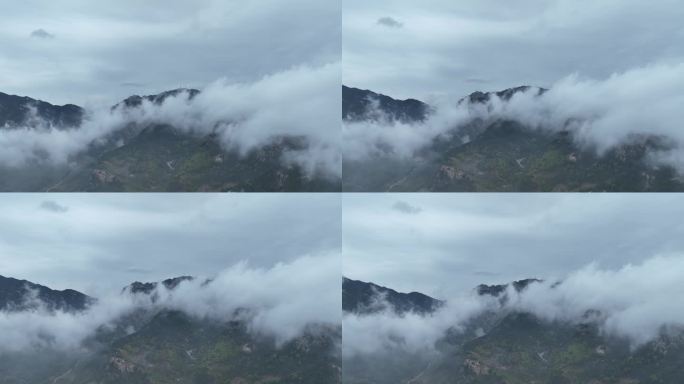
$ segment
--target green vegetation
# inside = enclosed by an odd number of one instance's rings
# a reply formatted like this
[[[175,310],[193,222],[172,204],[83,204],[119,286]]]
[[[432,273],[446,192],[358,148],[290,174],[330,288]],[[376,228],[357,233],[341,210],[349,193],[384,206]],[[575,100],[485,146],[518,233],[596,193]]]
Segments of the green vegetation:
[[[634,141],[600,154],[589,148],[581,149],[567,132],[553,133],[527,129],[513,122],[498,122],[489,126],[464,145],[459,138],[441,138],[434,141],[431,147],[424,150],[411,159],[398,159],[391,156],[375,158],[358,162],[347,161],[344,165],[343,190],[348,191],[577,191],[684,191],[684,184],[673,168],[665,166],[657,166],[649,162],[647,153],[667,147],[656,138],[634,138]]]
[[[253,335],[242,322],[220,322],[196,319],[177,311],[163,311],[156,314],[138,314],[126,320],[137,324],[136,332],[120,334],[117,330],[105,331],[90,343],[91,349],[78,352],[49,351],[7,354],[0,363],[0,372],[3,383],[104,384],[165,384],[169,383],[192,384],[302,384],[341,383],[341,374],[339,360],[340,329],[322,327],[309,329],[302,336],[278,346],[270,337]],[[38,368],[32,365],[41,362]]]
[[[234,151],[227,151],[218,143],[218,138],[211,135],[202,137],[180,132],[169,126],[152,126],[129,138],[125,145],[114,146],[103,152],[95,151],[79,159],[80,166],[68,172],[58,180],[52,180],[49,189],[53,191],[123,191],[127,192],[150,191],[154,192],[175,191],[334,191],[340,189],[340,181],[326,175],[307,175],[297,166],[285,163],[283,156],[287,150],[297,147],[297,143],[285,140],[241,154]]]

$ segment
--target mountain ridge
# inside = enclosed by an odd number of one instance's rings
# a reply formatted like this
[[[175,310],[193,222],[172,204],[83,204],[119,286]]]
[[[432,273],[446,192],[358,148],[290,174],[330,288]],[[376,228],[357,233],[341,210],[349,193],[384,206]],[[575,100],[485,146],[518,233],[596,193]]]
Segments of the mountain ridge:
[[[54,290],[48,287],[25,280],[6,277],[0,275],[0,311],[20,311],[35,308],[38,304],[31,300],[40,300],[48,310],[70,312],[83,311],[96,301],[96,299],[72,289]]]
[[[42,100],[36,99],[26,96],[13,95],[0,92],[0,129],[4,128],[12,128],[24,123],[31,113],[31,107],[35,108],[37,116],[50,123],[54,126],[63,127],[72,127],[80,125],[85,111],[82,107],[74,104],[55,105]]]
[[[581,145],[572,132],[563,127],[555,129],[541,129],[527,126],[517,120],[497,119],[491,120],[474,118],[464,123],[450,127],[408,156],[395,154],[390,143],[373,143],[379,151],[357,159],[343,157],[343,191],[350,192],[598,192],[665,192],[684,191],[684,179],[674,167],[654,162],[651,155],[671,149],[673,144],[663,137],[646,135],[632,135],[628,141],[600,153],[590,145]],[[343,121],[349,125],[365,121],[377,124],[375,128],[391,130],[396,122],[409,123],[419,130],[422,123],[429,120],[429,112],[422,116],[411,114],[413,109],[388,96],[355,89],[360,92],[347,92],[343,100]],[[506,100],[518,93],[536,89],[538,97],[549,90],[539,87],[521,86],[494,92],[474,92],[454,102],[455,106],[464,103],[485,103],[494,95]],[[392,100],[373,104],[368,97]],[[423,110],[430,111],[432,107],[423,103]],[[404,117],[383,119],[384,115]],[[383,112],[383,105],[391,106]]]
[[[503,303],[501,309],[492,311],[488,310],[460,325],[449,328],[435,343],[435,351],[429,353],[408,351],[401,348],[401,334],[393,333],[390,338],[398,345],[368,354],[347,356],[344,360],[345,384],[445,384],[457,382],[464,384],[520,384],[527,383],[570,384],[653,384],[678,382],[684,375],[684,367],[679,363],[684,357],[684,330],[677,333],[664,333],[651,342],[635,347],[628,340],[607,334],[589,318],[579,323],[545,320],[525,311],[515,310],[502,311]],[[505,284],[479,285],[474,289],[477,294],[504,298],[503,294],[511,285],[518,293],[543,280],[535,279],[525,279]]]
[[[24,162],[0,164],[0,191],[15,192],[155,192],[192,191],[209,192],[250,191],[269,192],[310,191],[340,191],[342,182],[338,177],[321,170],[311,171],[288,160],[288,152],[306,149],[308,143],[300,137],[277,137],[265,144],[246,153],[225,146],[215,133],[204,134],[180,129],[182,122],[171,124],[131,121],[90,143],[78,153],[69,154],[66,162],[53,162],[40,151]],[[87,117],[86,111],[75,105],[57,106],[27,97],[11,96],[0,99],[0,131],[19,128],[44,129],[47,125],[58,130],[78,130]],[[202,92],[196,89],[179,88],[150,95],[132,95],[112,106],[110,111],[122,108],[140,108],[144,99],[157,105],[172,97],[185,93],[190,100]],[[31,108],[34,104],[38,106],[34,115]]]
[[[341,371],[337,349],[341,341],[341,327],[324,324],[310,324],[297,337],[278,344],[274,337],[252,332],[248,323],[239,318],[222,321],[200,317],[174,309],[150,306],[139,308],[98,328],[95,334],[85,339],[80,347],[67,349],[53,348],[50,337],[44,340],[49,344],[17,351],[0,349],[0,382],[11,384],[150,384],[159,383],[216,384],[222,383],[249,384],[269,383],[280,384],[298,383],[303,384],[341,383]],[[191,276],[180,276],[156,282],[128,284],[121,293],[125,294],[130,287],[137,287],[139,294],[148,294],[160,286],[175,290],[182,282],[191,280]],[[0,284],[0,297],[7,286]]]

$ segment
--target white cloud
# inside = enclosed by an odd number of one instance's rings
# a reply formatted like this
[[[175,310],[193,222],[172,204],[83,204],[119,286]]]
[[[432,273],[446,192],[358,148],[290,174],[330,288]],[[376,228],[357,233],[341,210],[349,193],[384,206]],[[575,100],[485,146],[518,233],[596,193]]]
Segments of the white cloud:
[[[341,170],[340,135],[339,126],[341,98],[339,93],[340,63],[336,62],[316,67],[300,66],[262,78],[252,83],[232,83],[224,79],[213,82],[192,99],[184,92],[166,98],[161,105],[144,100],[141,106],[136,108],[102,108],[89,111],[80,127],[71,129],[60,129],[38,119],[34,110],[25,127],[0,130],[0,162],[12,166],[20,166],[28,162],[43,161],[60,164],[68,163],[73,156],[108,138],[111,133],[134,124],[140,128],[150,124],[170,124],[175,128],[190,134],[205,135],[216,133],[224,148],[245,154],[251,150],[274,142],[283,137],[304,137],[307,148],[287,153],[283,161],[297,163],[311,174],[318,172],[339,177]]]
[[[681,278],[684,271],[684,257],[679,256],[653,257],[637,264],[628,264],[616,270],[601,268],[595,262],[563,278],[561,284],[553,288],[551,280],[541,284],[533,284],[519,296],[509,290],[509,295],[517,298],[510,303],[510,307],[531,312],[545,319],[567,321],[576,323],[583,321],[583,316],[590,310],[600,310],[598,322],[606,335],[630,338],[634,345],[639,345],[655,339],[668,327],[684,329],[684,298],[674,293],[683,291],[684,283]]]
[[[446,335],[446,331],[461,332],[465,323],[486,311],[497,311],[501,316],[515,310],[533,314],[546,321],[576,324],[593,321],[606,337],[628,338],[634,348],[656,339],[665,332],[684,330],[684,299],[674,293],[684,289],[684,283],[681,278],[684,271],[684,256],[664,256],[650,258],[639,264],[627,264],[617,269],[600,268],[595,262],[556,280],[551,276],[543,282],[532,284],[519,293],[510,285],[506,291],[508,299],[502,306],[498,299],[489,295],[479,296],[474,293],[454,297],[447,301],[445,306],[430,314],[424,315],[412,313],[401,315],[388,311],[367,315],[344,314],[343,319],[343,350],[346,356],[381,353],[398,348],[407,352],[436,352],[435,343]]]
[[[492,91],[523,85],[546,86],[574,71],[593,78],[604,78],[617,71],[623,71],[653,62],[666,63],[681,61],[684,51],[678,42],[684,32],[680,22],[684,11],[675,0],[665,0],[650,4],[635,0],[614,1],[566,0],[521,0],[512,8],[504,1],[458,1],[433,0],[426,4],[405,0],[379,0],[371,3],[360,0],[349,0],[344,3],[343,28],[344,81],[346,85],[369,89],[395,97],[426,99],[434,95],[462,96],[475,91]],[[389,15],[405,24],[401,29],[378,28],[377,19]],[[473,83],[468,79],[487,79],[486,90],[481,83]]]
[[[159,300],[153,301],[151,295],[123,293],[104,296],[90,308],[79,313],[49,312],[44,308],[20,312],[0,312],[0,325],[4,331],[0,335],[0,350],[16,351],[48,346],[58,349],[70,349],[77,348],[100,327],[113,326],[124,315],[138,309],[157,311],[164,309],[180,310],[199,319],[209,319],[222,322],[237,319],[245,319],[254,335],[275,336],[278,343],[283,343],[302,334],[307,326],[317,324],[336,327],[340,322],[341,294],[339,280],[340,259],[338,253],[313,256],[304,256],[290,262],[277,264],[271,268],[251,268],[244,261],[218,273],[211,282],[206,284],[203,278],[183,282],[171,292],[162,286],[155,289]],[[236,309],[245,309],[249,311],[249,317],[236,317]]]
[[[682,171],[684,167],[682,149],[684,145],[684,136],[681,125],[684,120],[684,113],[680,107],[684,101],[681,90],[684,85],[684,64],[670,65],[653,65],[616,73],[605,79],[585,79],[575,75],[565,77],[551,86],[550,90],[539,96],[537,87],[517,93],[508,101],[493,95],[486,104],[472,104],[441,100],[434,106],[435,112],[423,123],[406,124],[399,122],[390,122],[385,119],[363,122],[347,122],[344,126],[344,138],[345,158],[360,159],[391,147],[393,155],[410,157],[439,137],[448,136],[465,141],[469,139],[459,128],[475,120],[491,121],[506,119],[518,121],[530,128],[555,132],[565,130],[572,132],[578,144],[588,150],[601,154],[610,149],[629,142],[637,135],[649,135],[668,138],[677,146],[671,151],[651,153],[651,159],[673,165]]]
[[[93,4],[84,0],[63,0],[58,5],[46,0],[8,4],[3,10],[6,21],[0,28],[0,43],[5,54],[0,62],[0,82],[3,86],[2,92],[28,96],[53,103],[87,105],[112,104],[134,92],[155,93],[180,87],[200,88],[219,78],[226,77],[232,82],[252,82],[267,74],[281,71],[301,63],[313,66],[340,60],[340,4],[331,1],[295,0],[286,3],[276,0],[264,0],[255,5],[233,0],[162,1],[150,0],[141,5],[138,1],[125,0],[110,4]],[[48,40],[29,37],[30,32],[40,27],[57,38]],[[145,90],[121,87],[121,83],[145,83]]]
[[[342,318],[343,330],[343,354],[347,357],[359,354],[364,355],[379,353],[397,348],[412,353],[429,353],[435,351],[435,342],[444,337],[448,329],[459,333],[467,321],[472,317],[493,306],[497,300],[491,299],[483,299],[471,293],[454,298],[433,313],[425,315],[412,312],[405,313],[400,315],[390,310],[364,315],[345,313]]]
[[[279,262],[288,262],[303,255],[340,251],[340,196],[326,194],[59,194],[51,195],[50,200],[61,207],[68,207],[68,211],[57,214],[41,207],[45,197],[38,194],[11,194],[0,201],[0,274],[45,285],[55,289],[75,289],[96,297],[104,296],[134,281],[153,281],[181,275],[209,276],[241,260],[248,260],[253,268],[268,268]]]

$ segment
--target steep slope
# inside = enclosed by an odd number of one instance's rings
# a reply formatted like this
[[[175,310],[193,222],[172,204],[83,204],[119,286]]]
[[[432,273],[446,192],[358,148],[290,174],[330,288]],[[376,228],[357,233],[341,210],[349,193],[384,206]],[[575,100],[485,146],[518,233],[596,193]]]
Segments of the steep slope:
[[[636,347],[626,339],[606,335],[588,313],[585,321],[574,323],[542,320],[532,314],[508,309],[503,307],[498,311],[482,313],[457,329],[450,329],[436,344],[433,356],[412,353],[398,349],[388,349],[376,354],[348,356],[344,359],[344,382],[350,384],[387,384],[391,383],[426,384],[462,383],[469,384],[566,383],[619,384],[636,383],[647,384],[680,382],[684,376],[684,369],[680,363],[684,357],[684,330],[675,328],[664,331],[656,340]],[[509,284],[501,285],[481,285],[475,288],[478,294],[497,297],[504,304]],[[529,279],[510,283],[519,293],[540,280]]]
[[[50,289],[50,288],[27,281],[0,276],[0,311],[22,311],[42,306],[48,310],[55,311],[72,312],[85,310],[91,304],[96,300],[84,294],[74,290],[68,289],[60,291]]]
[[[67,104],[62,106],[58,106],[42,101],[23,96],[10,95],[0,92],[0,129],[11,129],[26,123],[31,124],[31,119],[34,118],[40,119],[56,127],[68,128],[80,125],[85,111],[81,107],[71,104]]]
[[[672,167],[655,165],[649,161],[649,152],[670,148],[666,138],[649,136],[634,136],[629,143],[611,149],[600,156],[591,147],[579,147],[568,131],[555,132],[532,129],[515,121],[501,120],[486,122],[474,121],[461,127],[452,127],[456,134],[435,138],[429,146],[419,151],[411,159],[394,156],[375,156],[362,160],[345,160],[343,190],[349,191],[684,191],[684,183]],[[343,101],[344,121],[375,120],[373,112],[360,113],[363,108],[369,111],[386,109],[387,115],[404,116],[403,122],[415,124],[417,130],[424,128],[419,124],[429,116],[430,107],[422,103],[421,109],[428,111],[426,115],[414,114],[414,103],[409,104],[367,91],[354,90],[346,92]],[[530,90],[525,86],[492,93],[475,92],[457,103],[485,103],[495,94],[506,101],[518,92]],[[385,101],[372,103],[374,99]],[[546,90],[538,89],[539,95]]]
[[[443,302],[426,295],[417,292],[403,293],[375,284],[351,279],[343,278],[342,302],[343,306],[343,314],[363,317],[389,313],[399,316],[410,314],[429,315],[442,306]],[[419,353],[406,351],[401,348],[388,348],[387,353],[369,355],[365,354],[346,356],[343,361],[343,377],[345,383],[364,384],[394,384],[402,382],[407,378],[414,376],[424,369],[429,362],[429,358]]]
[[[279,137],[268,144],[244,154],[224,148],[215,134],[188,133],[184,127],[155,123],[140,124],[133,122],[91,144],[86,150],[70,157],[68,164],[58,164],[48,161],[32,160],[22,164],[0,164],[0,191],[53,191],[60,192],[83,191],[158,191],[339,191],[341,187],[340,179],[320,172],[309,174],[298,165],[284,160],[284,156],[288,151],[304,149],[308,144],[302,137]],[[78,129],[85,113],[80,107],[69,105],[60,107],[29,98],[0,94],[0,135],[2,135],[3,123],[7,123],[6,130],[19,126],[31,129],[45,129],[34,125],[34,121],[49,122],[56,130]],[[189,101],[201,92],[193,89],[176,89],[153,95],[129,97],[111,108],[136,109],[146,100],[154,104],[162,104],[168,97],[186,94]]]
[[[400,293],[394,290],[374,284],[345,278],[343,278],[343,311],[359,314],[371,314],[385,309],[389,309],[398,314],[402,314],[408,312],[413,312],[423,314],[431,313],[443,305],[443,302],[418,292],[404,293]]]
[[[208,384],[219,383],[252,384],[341,383],[340,351],[341,329],[335,326],[312,324],[299,336],[284,343],[277,342],[272,336],[253,332],[246,320],[219,320],[192,316],[181,311],[154,306],[143,306],[102,326],[78,348],[42,347],[16,349],[0,347],[0,375],[2,383],[21,384],[137,384],[177,383]],[[185,282],[193,279],[187,275],[158,282],[135,282],[123,289],[121,295],[155,295],[158,290],[173,290]],[[11,296],[4,291],[14,290],[16,286],[13,279],[7,279],[10,283],[0,285],[0,295]],[[33,283],[21,282],[36,287],[42,287]]]
[[[429,108],[427,104],[415,99],[397,100],[387,96],[370,91],[349,87],[343,85],[342,90],[342,115],[344,120],[363,120],[380,118],[379,113],[386,119],[404,122],[413,122],[425,120],[429,112]]]
[[[525,313],[511,313],[504,317],[485,335],[467,342],[459,349],[453,349],[431,367],[418,379],[411,383],[450,383],[455,380],[460,383],[646,383],[668,383],[679,382],[684,376],[684,370],[679,362],[684,356],[684,339],[681,333],[673,336],[666,336],[631,351],[628,341],[603,336],[593,323],[574,325],[563,323],[550,323]]]
[[[235,152],[226,152],[213,136],[200,137],[190,136],[170,126],[153,126],[144,129],[124,145],[104,152],[80,169],[70,172],[50,187],[49,191],[119,191],[124,192],[147,191],[198,191],[202,192],[223,191],[332,191],[339,190],[337,182],[322,175],[310,179],[298,166],[283,164],[282,157],[285,149],[294,147],[290,141],[286,140],[257,149],[243,156]]]
[[[199,320],[177,311],[161,311],[134,333],[118,339],[109,346],[92,357],[75,365],[69,372],[59,378],[55,383],[165,383],[169,382],[210,384],[227,382],[244,383],[304,383],[339,382],[339,367],[333,353],[340,330],[328,329],[312,329],[304,335],[281,346],[276,346],[275,341],[265,338],[254,337],[241,322],[218,323],[207,320]]]

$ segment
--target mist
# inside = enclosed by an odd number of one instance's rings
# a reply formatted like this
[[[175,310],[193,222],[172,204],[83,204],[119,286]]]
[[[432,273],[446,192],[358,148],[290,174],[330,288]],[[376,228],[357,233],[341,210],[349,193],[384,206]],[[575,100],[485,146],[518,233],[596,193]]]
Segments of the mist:
[[[510,285],[505,293],[508,298],[503,303],[497,298],[490,295],[479,296],[473,291],[447,300],[445,305],[432,313],[423,315],[415,313],[399,314],[389,310],[366,315],[347,313],[343,314],[343,352],[346,357],[384,353],[398,349],[411,353],[438,353],[436,343],[450,332],[462,333],[469,321],[488,311],[494,311],[501,316],[513,312],[531,313],[545,321],[572,324],[594,323],[605,337],[615,337],[628,340],[635,349],[667,333],[684,331],[684,298],[676,294],[684,289],[684,256],[656,256],[637,264],[627,264],[617,269],[605,269],[595,262],[565,276],[551,277],[540,283],[533,283],[519,293]]]
[[[366,355],[382,352],[397,348],[410,353],[436,353],[435,344],[439,339],[443,338],[448,330],[460,332],[467,321],[486,310],[496,308],[497,299],[478,297],[473,291],[446,302],[444,306],[429,314],[421,314],[413,312],[398,314],[385,305],[386,309],[382,311],[369,314],[344,313],[342,321],[343,327],[343,353],[346,358],[357,354]]]
[[[538,87],[531,87],[527,91],[514,94],[508,101],[494,95],[484,104],[463,102],[458,104],[454,100],[436,99],[429,102],[434,110],[425,122],[405,123],[380,118],[364,122],[345,122],[343,135],[345,159],[362,159],[380,152],[389,153],[402,157],[411,157],[440,137],[456,137],[465,142],[471,139],[461,130],[465,125],[477,120],[487,123],[499,120],[515,120],[530,128],[550,132],[569,131],[576,142],[581,148],[601,154],[612,148],[649,136],[665,138],[668,149],[651,153],[651,160],[674,166],[681,171],[684,166],[684,156],[681,149],[684,142],[684,132],[681,128],[684,117],[684,112],[681,108],[684,98],[681,90],[684,85],[684,64],[662,64],[640,67],[614,74],[604,79],[583,78],[580,74],[572,74],[552,84],[547,91],[540,95]]]
[[[684,290],[684,282],[681,277],[684,273],[684,256],[660,256],[651,258],[637,264],[628,264],[616,270],[604,269],[594,263],[568,275],[557,285],[551,280],[538,284],[533,284],[520,294],[516,294],[509,289],[508,294],[512,299],[509,306],[513,309],[529,312],[549,321],[559,321],[575,323],[595,321],[605,335],[626,338],[636,347],[654,340],[668,330],[684,329],[684,298],[675,293]],[[587,319],[587,311],[600,311]]]
[[[340,260],[338,254],[305,255],[288,263],[279,263],[269,268],[254,268],[244,260],[208,278],[198,277],[190,281],[183,281],[172,291],[159,284],[151,294],[133,293],[128,290],[113,292],[97,298],[97,302],[82,312],[50,311],[43,305],[31,310],[18,312],[0,311],[0,327],[4,330],[0,336],[0,351],[24,351],[39,348],[51,348],[59,350],[71,350],[83,347],[83,343],[97,331],[113,327],[121,317],[141,309],[153,311],[170,310],[179,310],[197,319],[219,322],[244,321],[252,334],[274,338],[278,346],[299,336],[311,325],[339,327],[341,302],[339,279]],[[27,301],[35,300],[29,291],[26,297]]]
[[[23,126],[0,130],[0,164],[17,167],[36,161],[64,165],[93,145],[97,146],[109,140],[112,134],[124,128],[141,129],[151,124],[166,124],[184,133],[201,136],[215,134],[224,149],[245,155],[252,150],[288,138],[304,139],[303,145],[285,152],[284,163],[300,165],[309,175],[318,172],[337,177],[341,174],[341,162],[339,121],[341,98],[338,87],[341,80],[341,65],[339,61],[315,67],[303,65],[266,76],[254,82],[233,83],[220,79],[206,86],[194,98],[186,91],[166,98],[160,105],[144,99],[140,106],[124,108],[121,104],[115,108],[101,107],[88,110],[81,127],[65,129],[53,126],[31,114]]]

